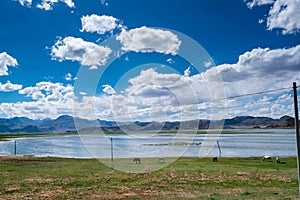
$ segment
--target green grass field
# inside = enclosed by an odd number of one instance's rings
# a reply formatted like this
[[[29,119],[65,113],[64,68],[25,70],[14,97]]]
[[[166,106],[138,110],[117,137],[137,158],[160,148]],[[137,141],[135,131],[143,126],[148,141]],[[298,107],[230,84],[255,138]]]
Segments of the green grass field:
[[[282,158],[281,160],[287,162],[284,164],[277,164],[274,160],[270,162],[268,161],[263,162],[260,158],[222,158],[217,162],[212,162],[212,158],[181,158],[160,170],[147,173],[128,173],[115,170],[108,167],[95,159],[78,159],[46,158],[24,157],[0,157],[0,199],[118,199],[122,199],[126,198],[131,199],[297,199],[298,195],[297,168],[296,158]],[[131,159],[120,159],[114,161],[117,163],[125,163],[133,168],[140,164],[134,164]],[[151,160],[146,159],[142,159],[141,167]]]

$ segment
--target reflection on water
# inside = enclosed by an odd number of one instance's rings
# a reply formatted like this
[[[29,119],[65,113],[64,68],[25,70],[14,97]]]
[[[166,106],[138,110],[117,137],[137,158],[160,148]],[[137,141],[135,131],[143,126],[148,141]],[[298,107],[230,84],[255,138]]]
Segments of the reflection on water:
[[[174,135],[170,134],[163,134],[157,135],[143,134],[142,137],[135,137],[132,135],[121,134],[115,135],[75,135],[44,137],[22,138],[17,139],[17,155],[49,156],[75,158],[110,158],[111,154],[111,142],[110,138],[113,138],[113,153],[115,158],[138,157],[175,157],[182,156],[189,157],[218,156],[220,152],[215,142],[218,140],[221,148],[222,156],[227,157],[241,157],[262,156],[266,155],[275,156],[296,156],[296,143],[294,134],[290,134],[294,130],[260,130],[258,131],[274,132],[271,134],[261,134],[253,133],[254,130],[237,130],[243,134],[223,134],[219,136],[212,134],[207,135],[179,134]],[[0,142],[0,155],[13,155],[15,142],[13,141]],[[202,155],[200,149],[206,149],[210,153],[207,155]],[[183,144],[181,145],[159,145],[170,143]],[[192,143],[203,143],[200,145],[183,145]]]

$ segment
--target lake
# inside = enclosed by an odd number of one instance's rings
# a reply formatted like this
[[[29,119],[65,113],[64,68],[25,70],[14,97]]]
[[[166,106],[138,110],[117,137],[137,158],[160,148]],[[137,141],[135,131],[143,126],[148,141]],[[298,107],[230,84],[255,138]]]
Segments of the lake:
[[[220,152],[217,143],[218,141],[221,152],[221,156],[226,157],[243,157],[262,156],[266,155],[283,157],[290,156],[296,156],[296,143],[294,130],[288,129],[269,129],[263,130],[245,129],[241,130],[233,129],[237,133],[231,134],[197,134],[199,135],[185,133],[171,134],[151,134],[147,133],[127,135],[128,134],[116,134],[106,135],[102,134],[68,135],[61,135],[45,137],[36,137],[20,138],[16,139],[16,155],[50,156],[72,158],[109,158],[113,155],[114,158],[144,157],[203,157],[208,156],[210,157],[219,156]],[[0,155],[14,155],[15,147],[15,140],[0,142]],[[111,145],[111,137],[113,142]],[[258,131],[262,133],[255,133]]]

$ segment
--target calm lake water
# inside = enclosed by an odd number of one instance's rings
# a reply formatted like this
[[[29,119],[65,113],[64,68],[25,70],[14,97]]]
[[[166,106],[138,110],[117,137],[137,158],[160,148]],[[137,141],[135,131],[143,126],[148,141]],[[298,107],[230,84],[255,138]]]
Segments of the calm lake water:
[[[258,130],[238,130],[234,129],[229,131],[236,131],[243,134],[223,134],[219,135],[215,134],[204,135],[200,134],[197,135],[184,133],[185,134],[141,134],[129,135],[125,134],[111,135],[72,135],[44,137],[20,138],[16,139],[16,155],[23,155],[48,156],[74,158],[110,158],[113,152],[114,158],[141,157],[178,157],[182,156],[189,157],[193,157],[218,156],[220,152],[217,143],[218,141],[220,148],[222,157],[241,157],[262,156],[266,155],[275,156],[296,156],[296,144],[294,130],[260,130],[258,132],[273,132],[271,133],[256,133]],[[15,147],[15,140],[4,142],[0,142],[0,155],[14,155]],[[195,144],[201,143],[200,146]],[[113,142],[111,145],[111,137]]]

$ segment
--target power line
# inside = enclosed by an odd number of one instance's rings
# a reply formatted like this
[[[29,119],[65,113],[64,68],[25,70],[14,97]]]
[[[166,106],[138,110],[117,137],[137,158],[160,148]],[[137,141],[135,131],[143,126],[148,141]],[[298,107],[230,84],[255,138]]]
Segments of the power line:
[[[285,90],[292,90],[292,87],[285,87],[287,88],[283,88],[270,90],[258,92],[245,94],[232,96],[230,97],[222,98],[219,100],[223,100],[230,99],[239,98],[248,96],[252,96],[262,94],[272,93]]]
[[[286,90],[292,91],[293,88],[291,87],[284,87],[286,88],[282,88],[269,90],[257,92],[244,94],[238,95],[222,98],[217,99],[213,100],[209,99],[205,100],[202,100],[202,102],[198,102],[185,104],[175,106],[159,106],[147,108],[140,110],[133,111],[126,114],[124,115],[128,115],[138,113],[143,113],[150,112],[161,111],[167,108],[171,108],[171,109],[178,106],[182,107],[189,106],[198,105],[199,107],[201,103],[205,103],[210,101],[213,102],[217,102],[223,100],[227,100],[232,99],[245,97],[258,95],[263,94],[273,93]],[[234,108],[245,107],[246,105],[227,106],[223,105],[225,106],[214,106],[214,109],[230,109]],[[208,107],[210,108],[199,108],[196,110],[201,111],[211,110],[212,108]],[[288,99],[292,98],[289,96],[288,97],[280,98],[280,100]],[[273,101],[278,100],[279,98],[275,99],[271,100]],[[180,110],[177,110],[173,112],[180,112]],[[264,103],[261,103],[257,102],[257,103],[262,104]]]

